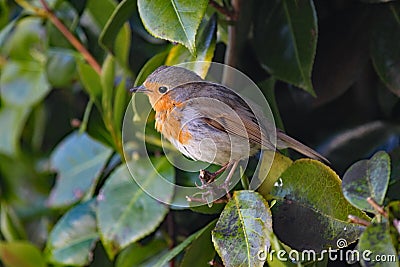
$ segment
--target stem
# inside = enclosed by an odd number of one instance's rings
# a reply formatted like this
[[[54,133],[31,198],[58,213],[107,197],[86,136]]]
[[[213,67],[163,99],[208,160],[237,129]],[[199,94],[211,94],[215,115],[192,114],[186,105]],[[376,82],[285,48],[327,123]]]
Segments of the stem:
[[[383,217],[388,218],[388,214],[387,213],[384,209],[384,208],[379,205],[372,197],[368,197],[367,200],[367,201],[377,212],[383,216]]]
[[[365,226],[369,226],[370,224],[371,223],[367,221],[356,216],[352,215],[348,215],[348,218],[351,223],[353,223]]]
[[[89,65],[91,65],[94,70],[100,75],[101,73],[101,67],[99,64],[90,53],[83,45],[69,30],[58,18],[51,10],[45,0],[40,0],[41,3],[47,16],[50,20],[55,26],[64,36],[82,55]],[[39,13],[37,10],[35,12]]]
[[[209,3],[212,7],[213,7],[219,12],[227,17],[231,20],[236,20],[236,14],[234,10],[230,10],[224,6],[219,5],[215,0],[210,0]]]
[[[228,41],[226,50],[225,55],[225,64],[240,70],[240,60],[242,57],[246,43],[247,42],[251,24],[252,16],[251,12],[253,9],[253,0],[232,0],[232,5],[235,12],[234,16],[236,19],[234,24],[229,26],[228,31]],[[234,77],[229,77],[234,74],[230,71],[224,72],[223,79],[223,84],[228,86],[234,81]]]
[[[91,111],[93,106],[94,100],[91,98],[90,98],[86,106],[84,113],[83,120],[80,126],[79,133],[82,133],[86,131],[89,118],[90,114]]]

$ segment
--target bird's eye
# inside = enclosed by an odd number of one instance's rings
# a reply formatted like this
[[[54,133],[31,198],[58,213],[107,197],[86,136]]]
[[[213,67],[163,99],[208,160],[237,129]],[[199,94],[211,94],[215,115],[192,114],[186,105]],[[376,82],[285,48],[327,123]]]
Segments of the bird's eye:
[[[166,92],[167,92],[168,88],[164,86],[160,86],[158,89],[159,92],[163,94]]]

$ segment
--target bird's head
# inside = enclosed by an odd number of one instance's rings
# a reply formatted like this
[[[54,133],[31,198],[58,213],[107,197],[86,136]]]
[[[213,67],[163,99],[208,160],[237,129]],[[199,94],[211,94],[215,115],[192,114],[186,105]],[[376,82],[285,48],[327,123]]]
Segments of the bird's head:
[[[204,80],[194,72],[181,67],[171,66],[161,66],[148,76],[143,84],[137,87],[130,89],[130,92],[134,93],[139,92],[145,93],[149,98],[151,104],[154,108],[156,103],[167,93],[172,89],[178,86],[191,82]]]

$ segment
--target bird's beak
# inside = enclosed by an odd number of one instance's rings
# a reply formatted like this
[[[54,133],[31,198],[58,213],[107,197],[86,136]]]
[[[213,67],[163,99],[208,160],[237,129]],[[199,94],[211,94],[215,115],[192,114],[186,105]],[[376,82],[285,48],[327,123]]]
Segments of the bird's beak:
[[[139,85],[141,86],[134,87],[129,90],[132,93],[142,92],[143,93],[149,92],[149,90],[143,85]]]

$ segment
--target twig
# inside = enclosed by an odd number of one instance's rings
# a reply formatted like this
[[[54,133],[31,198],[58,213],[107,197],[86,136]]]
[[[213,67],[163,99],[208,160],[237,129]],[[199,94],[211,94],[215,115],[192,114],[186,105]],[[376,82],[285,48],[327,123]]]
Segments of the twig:
[[[100,75],[101,73],[101,67],[99,64],[90,53],[83,45],[69,30],[58,18],[52,11],[48,5],[45,0],[40,0],[41,3],[43,7],[47,14],[47,16],[50,20],[55,26],[65,37],[82,55],[89,65],[91,65],[94,70]]]
[[[367,221],[356,216],[352,215],[348,215],[348,218],[351,223],[353,223],[365,226],[369,226],[370,224],[371,223]]]
[[[388,214],[387,213],[384,209],[384,208],[379,205],[372,197],[368,197],[367,200],[367,201],[377,212],[383,216],[383,217],[388,218]]]
[[[231,20],[235,21],[237,18],[235,10],[230,10],[227,8],[218,4],[215,0],[210,0],[209,3],[209,4],[222,14],[226,16]]]

